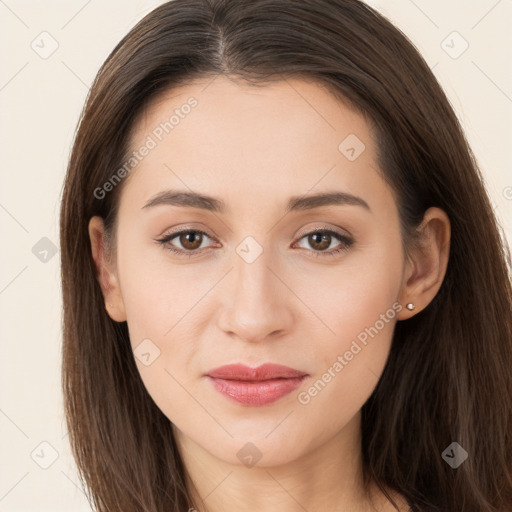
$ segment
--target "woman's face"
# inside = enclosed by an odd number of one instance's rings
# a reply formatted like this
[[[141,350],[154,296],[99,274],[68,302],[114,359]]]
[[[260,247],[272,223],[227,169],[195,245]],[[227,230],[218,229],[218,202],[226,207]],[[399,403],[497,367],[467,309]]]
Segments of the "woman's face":
[[[374,389],[386,363],[397,318],[405,266],[397,207],[391,190],[376,171],[376,146],[365,119],[337,100],[318,84],[295,79],[257,87],[220,78],[179,87],[152,103],[136,124],[131,146],[138,163],[131,172],[121,195],[118,221],[116,275],[122,300],[113,306],[126,318],[138,370],[151,397],[176,428],[182,439],[227,462],[240,464],[261,458],[260,465],[276,465],[297,459],[346,431]],[[294,378],[280,370],[252,374],[212,372],[223,365],[243,365],[252,368],[271,363],[296,370]]]

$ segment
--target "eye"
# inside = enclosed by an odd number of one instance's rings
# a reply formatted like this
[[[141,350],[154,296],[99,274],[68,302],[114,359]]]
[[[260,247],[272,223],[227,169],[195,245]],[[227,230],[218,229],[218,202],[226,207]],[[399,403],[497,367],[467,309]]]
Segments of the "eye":
[[[194,229],[188,229],[175,232],[165,236],[165,237],[155,240],[165,248],[179,255],[189,257],[203,251],[199,250],[204,248],[203,243],[206,238],[211,239],[211,238],[205,231]],[[175,239],[178,239],[176,241],[180,246],[176,247],[170,242]]]
[[[324,228],[318,228],[302,236],[298,241],[305,239],[312,249],[311,251],[315,257],[324,256],[334,256],[349,249],[353,245],[354,241],[347,236],[332,230]],[[203,243],[208,239],[213,240],[206,232],[196,229],[184,229],[186,230],[177,231],[155,240],[166,249],[180,256],[191,257],[198,254],[208,245]],[[336,240],[339,242],[337,246],[328,250]],[[171,243],[175,238],[177,242]],[[175,243],[180,244],[176,247]],[[303,248],[308,248],[301,246]]]
[[[346,251],[353,245],[354,241],[347,236],[332,230],[323,228],[319,228],[304,235],[299,241],[305,239],[307,244],[313,249],[313,253],[315,257],[326,256],[335,256],[341,252]],[[328,250],[332,243],[337,240],[340,243],[333,249]]]

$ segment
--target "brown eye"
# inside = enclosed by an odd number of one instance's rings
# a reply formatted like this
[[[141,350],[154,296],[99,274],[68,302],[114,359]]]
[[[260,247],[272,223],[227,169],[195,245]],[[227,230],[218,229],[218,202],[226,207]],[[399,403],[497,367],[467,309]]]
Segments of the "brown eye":
[[[181,233],[178,238],[183,248],[189,250],[195,250],[200,248],[203,239],[203,235],[198,232],[193,231],[189,232]]]
[[[328,229],[319,229],[304,235],[298,243],[300,247],[308,249],[315,256],[333,256],[349,249],[354,244],[354,240],[349,237]],[[305,247],[299,243],[304,239],[309,247]],[[332,248],[331,245],[333,241],[339,243]]]
[[[192,256],[199,253],[205,246],[205,239],[211,239],[211,237],[206,233],[200,230],[195,230],[189,229],[172,233],[160,239],[156,239],[157,242],[170,251],[182,256]]]
[[[330,246],[331,240],[332,238],[330,234],[314,233],[308,235],[308,241],[311,247],[317,250],[322,251],[326,249]]]

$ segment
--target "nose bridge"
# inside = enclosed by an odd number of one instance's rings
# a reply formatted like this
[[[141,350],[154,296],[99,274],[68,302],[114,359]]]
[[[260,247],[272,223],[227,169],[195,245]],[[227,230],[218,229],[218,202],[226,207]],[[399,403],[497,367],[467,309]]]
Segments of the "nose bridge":
[[[237,252],[235,259],[234,278],[236,281],[234,287],[234,293],[237,300],[252,303],[254,307],[260,307],[269,303],[269,291],[273,287],[272,278],[276,279],[269,270],[272,264],[270,256],[270,250],[265,250],[253,261],[247,260]]]
[[[231,273],[231,285],[228,292],[231,295],[225,303],[221,316],[221,328],[225,330],[236,334],[247,341],[259,341],[270,335],[287,330],[291,324],[291,313],[286,295],[286,288],[274,274],[273,267],[277,265],[273,261],[271,248],[265,248],[249,236],[237,248],[233,258],[234,269]]]

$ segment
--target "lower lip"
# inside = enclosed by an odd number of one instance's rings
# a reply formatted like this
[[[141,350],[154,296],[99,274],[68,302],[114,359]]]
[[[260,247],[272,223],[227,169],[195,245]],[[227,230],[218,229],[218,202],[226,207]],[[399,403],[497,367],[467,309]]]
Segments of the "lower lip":
[[[239,403],[250,406],[260,406],[275,402],[299,387],[305,377],[288,378],[274,379],[262,381],[240,381],[215,378],[208,376],[216,390],[227,397]]]

